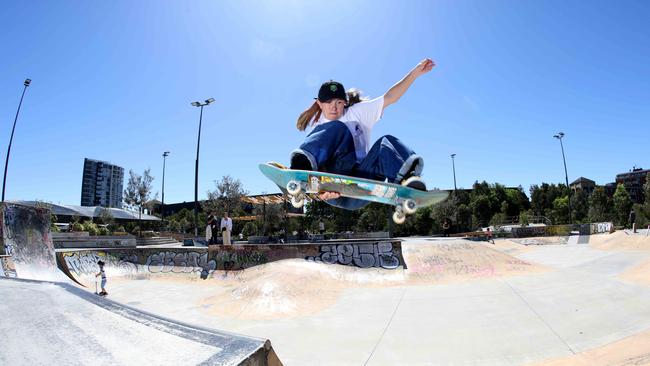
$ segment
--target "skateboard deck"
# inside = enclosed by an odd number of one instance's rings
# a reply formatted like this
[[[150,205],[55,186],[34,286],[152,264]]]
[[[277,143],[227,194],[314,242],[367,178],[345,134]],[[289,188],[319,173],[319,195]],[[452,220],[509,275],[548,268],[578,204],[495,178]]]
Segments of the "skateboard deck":
[[[261,172],[289,195],[292,205],[297,208],[303,206],[306,194],[317,194],[323,192],[337,192],[342,196],[395,206],[395,212],[392,219],[399,224],[403,223],[407,215],[415,213],[416,209],[438,203],[446,199],[449,195],[449,191],[439,190],[423,191],[396,184],[355,177],[315,171],[297,170],[291,170],[277,163],[267,163],[258,165]]]

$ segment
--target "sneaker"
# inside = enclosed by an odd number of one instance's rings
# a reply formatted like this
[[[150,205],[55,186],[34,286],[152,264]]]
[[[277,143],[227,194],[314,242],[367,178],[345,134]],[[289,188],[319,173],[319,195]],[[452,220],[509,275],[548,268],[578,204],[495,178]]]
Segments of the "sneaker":
[[[311,163],[307,157],[303,154],[299,153],[294,153],[291,159],[290,169],[297,170],[313,170]]]
[[[410,176],[410,177],[406,179],[401,182],[401,185],[411,188],[419,190],[426,191],[426,185],[422,179],[418,176]]]

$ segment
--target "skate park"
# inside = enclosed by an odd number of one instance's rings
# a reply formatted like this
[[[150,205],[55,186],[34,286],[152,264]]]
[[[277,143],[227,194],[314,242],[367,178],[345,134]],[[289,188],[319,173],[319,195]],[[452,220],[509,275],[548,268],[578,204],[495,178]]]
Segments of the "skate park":
[[[411,1],[209,1],[20,2],[8,0],[0,13],[3,56],[0,60],[0,138],[4,167],[0,207],[0,365],[399,365],[650,366],[650,174],[647,151],[650,121],[650,2]]]
[[[382,365],[392,364],[437,365],[536,365],[647,364],[650,360],[648,345],[650,338],[650,238],[645,230],[613,230],[609,223],[591,225],[594,234],[519,238],[497,238],[494,243],[457,238],[419,237],[286,245],[236,245],[211,252],[206,248],[185,247],[109,248],[52,250],[46,213],[15,205],[4,209],[3,231],[6,251],[0,288],[3,300],[3,334],[11,335],[2,356],[6,362],[21,359],[30,347],[43,347],[49,359],[73,363],[138,364],[146,360],[160,364],[293,364]],[[95,296],[94,279],[98,258],[106,261],[111,290],[108,298]],[[47,357],[37,351],[30,359],[37,363]],[[138,344],[138,350],[129,350],[129,342]]]

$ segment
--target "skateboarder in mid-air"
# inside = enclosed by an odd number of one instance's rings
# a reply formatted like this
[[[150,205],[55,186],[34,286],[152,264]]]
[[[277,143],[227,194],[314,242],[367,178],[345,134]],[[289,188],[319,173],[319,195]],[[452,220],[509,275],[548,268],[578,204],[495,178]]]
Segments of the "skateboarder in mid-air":
[[[382,116],[385,108],[398,101],[416,79],[432,70],[435,64],[431,59],[424,59],[419,63],[402,79],[395,84],[382,96],[369,100],[361,98],[359,91],[352,89],[346,92],[342,84],[335,81],[329,81],[322,84],[319,90],[317,100],[298,117],[297,128],[301,131],[310,130],[304,142],[291,153],[291,169],[312,170],[352,176],[405,185],[415,189],[426,190],[426,186],[420,177],[423,167],[423,159],[395,137],[390,135],[382,136],[370,147],[370,140],[372,129]],[[325,192],[320,194],[320,198],[335,206],[348,209],[359,209],[369,202],[342,196],[335,192]]]
[[[96,278],[101,276],[101,291],[97,294],[101,296],[105,296],[108,294],[105,289],[105,287],[107,280],[106,275],[104,269],[104,262],[100,260],[97,263],[99,267],[99,273],[96,274]]]

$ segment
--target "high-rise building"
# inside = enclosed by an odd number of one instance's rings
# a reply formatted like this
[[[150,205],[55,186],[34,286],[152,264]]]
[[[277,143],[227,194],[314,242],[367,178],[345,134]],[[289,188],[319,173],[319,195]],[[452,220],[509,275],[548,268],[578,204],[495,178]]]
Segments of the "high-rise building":
[[[633,167],[633,169],[626,173],[616,174],[616,184],[623,184],[627,190],[631,198],[634,203],[643,203],[644,201],[643,187],[646,182],[646,178],[649,173],[650,175],[650,170],[647,169],[645,170],[641,168]]]
[[[122,199],[124,172],[123,168],[106,162],[85,158],[84,163],[82,182],[81,206],[97,206],[122,208]]]

